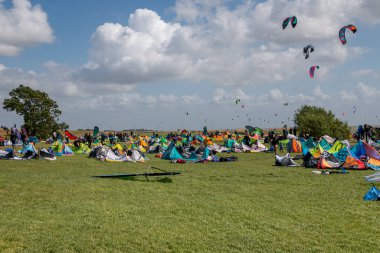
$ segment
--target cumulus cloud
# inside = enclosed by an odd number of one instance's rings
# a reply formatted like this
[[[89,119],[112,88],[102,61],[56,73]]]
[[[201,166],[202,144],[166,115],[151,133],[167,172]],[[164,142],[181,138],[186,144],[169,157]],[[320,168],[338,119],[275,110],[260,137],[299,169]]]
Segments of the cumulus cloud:
[[[358,78],[365,77],[370,77],[379,78],[380,76],[380,74],[374,69],[369,68],[367,69],[360,69],[351,73],[351,76]]]
[[[347,2],[342,0],[332,1],[325,0],[317,1],[276,1],[272,0],[256,3],[247,0],[234,5],[222,0],[201,1],[192,1],[178,0],[173,8],[178,22],[166,22],[156,12],[146,9],[139,9],[130,15],[127,25],[116,23],[106,23],[98,27],[92,36],[88,62],[76,75],[78,80],[89,81],[96,83],[134,84],[159,80],[178,79],[186,79],[194,81],[207,80],[219,85],[252,86],[288,80],[297,75],[305,75],[305,68],[316,62],[325,66],[320,71],[319,76],[324,78],[333,67],[366,52],[365,48],[357,47],[342,47],[338,39],[337,32],[341,26],[361,17],[355,10],[366,8],[363,1],[359,0]],[[281,30],[282,19],[290,13],[298,17],[299,23],[296,28]],[[310,43],[317,43],[317,47],[308,62],[304,61],[300,47]]]
[[[318,86],[313,90],[314,92],[313,94],[317,97],[323,100],[327,100],[331,99],[331,96],[330,95],[325,93],[322,91],[320,86]]]
[[[379,99],[380,97],[380,90],[376,89],[376,88],[365,84],[361,82],[359,82],[357,86],[356,86],[361,95],[365,98],[369,98],[372,99],[376,98]]]
[[[175,77],[183,70],[183,62],[180,56],[166,54],[165,52],[174,32],[181,26],[176,23],[165,23],[158,14],[150,10],[144,9],[137,9],[135,13],[131,14],[128,21],[129,25],[124,27],[120,24],[106,23],[98,27],[91,39],[91,47],[89,55],[89,60],[77,77],[88,81],[113,83],[120,84],[132,84],[140,82],[156,81],[162,79],[167,79]]]
[[[269,92],[260,96],[259,101],[260,103],[265,105],[266,104],[276,103],[276,102],[281,104],[285,102],[297,103],[297,104],[314,102],[313,101],[315,100],[314,96],[310,95],[306,95],[302,93],[296,94],[290,94],[283,92],[277,88],[267,91]]]
[[[379,24],[380,22],[380,15],[379,17],[380,9],[380,1],[376,0],[361,0],[360,2],[361,6],[359,7],[362,7],[358,9],[358,14],[359,14],[361,19],[362,19],[366,22],[372,24]]]
[[[27,0],[12,0],[13,7],[9,9],[6,9],[3,4],[4,0],[0,0],[0,25],[1,29],[0,44],[0,55],[10,56],[14,56],[20,53],[25,48],[41,43],[50,43],[54,40],[53,31],[48,22],[47,15],[39,5],[34,6]]]
[[[353,102],[358,101],[358,97],[357,96],[354,92],[350,92],[343,90],[344,91],[340,91],[340,99],[344,102]]]
[[[242,89],[235,89],[226,91],[226,90],[222,88],[218,88],[214,90],[213,95],[213,102],[217,104],[235,104],[236,99],[240,99],[241,103],[245,103],[253,100],[254,96],[247,95]]]

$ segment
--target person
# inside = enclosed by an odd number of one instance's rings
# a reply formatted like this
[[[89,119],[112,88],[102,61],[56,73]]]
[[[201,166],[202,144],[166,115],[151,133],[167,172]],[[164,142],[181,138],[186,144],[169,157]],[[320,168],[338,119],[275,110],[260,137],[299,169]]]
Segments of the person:
[[[369,140],[371,136],[371,132],[370,125],[366,124],[364,124],[364,134],[365,140],[368,144],[368,140]]]
[[[15,147],[17,137],[17,133],[12,130],[11,133],[10,138],[12,145],[12,149],[16,148]]]
[[[247,132],[246,133],[243,139],[243,143],[248,146],[252,146],[250,144],[250,138]]]
[[[88,147],[91,148],[91,146],[93,139],[90,133],[87,133],[87,135],[86,139]]]
[[[76,148],[79,148],[80,146],[81,141],[78,139],[74,140],[74,143],[73,143]]]
[[[279,142],[279,150],[282,154],[283,152],[283,147],[282,142]]]
[[[273,136],[272,140],[271,145],[272,143],[274,153],[276,154],[277,152],[278,145],[279,141],[276,134],[274,135]]]
[[[362,140],[364,139],[364,129],[362,125],[359,125],[357,131],[358,137],[358,141],[359,139]]]
[[[293,129],[293,133],[296,137],[297,135],[297,127],[295,125]]]
[[[287,133],[287,127],[288,126],[284,125],[282,130],[283,132],[283,136],[285,139],[287,135],[286,131]]]

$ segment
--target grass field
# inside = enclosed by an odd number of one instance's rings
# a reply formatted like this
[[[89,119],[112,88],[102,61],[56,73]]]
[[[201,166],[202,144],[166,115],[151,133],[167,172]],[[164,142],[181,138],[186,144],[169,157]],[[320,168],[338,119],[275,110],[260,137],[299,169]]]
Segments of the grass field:
[[[198,164],[174,164],[154,158],[144,164],[136,163],[105,163],[90,159],[85,155],[59,158],[55,161],[36,160],[26,161],[0,161],[0,252],[6,252],[293,252],[379,252],[380,242],[379,202],[364,202],[362,198],[371,185],[362,178],[374,171],[352,171],[346,175],[313,175],[309,169],[275,167],[273,154],[255,154],[239,154],[238,162]],[[156,178],[149,182],[142,178],[132,180],[92,178],[96,175],[114,173],[144,172],[150,165],[169,170],[180,170],[183,174],[167,178]]]

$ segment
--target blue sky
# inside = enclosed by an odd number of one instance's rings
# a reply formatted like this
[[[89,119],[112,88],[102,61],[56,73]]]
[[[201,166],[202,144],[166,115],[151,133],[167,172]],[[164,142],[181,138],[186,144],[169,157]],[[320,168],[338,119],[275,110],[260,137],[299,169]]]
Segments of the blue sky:
[[[172,130],[180,128],[199,129],[206,124],[210,128],[229,128],[242,127],[247,124],[264,127],[279,127],[286,123],[291,126],[294,111],[304,104],[322,106],[334,112],[336,116],[352,125],[362,123],[379,124],[380,86],[380,72],[378,64],[380,38],[380,1],[375,0],[329,1],[325,0],[303,1],[269,1],[179,0],[175,1],[69,0],[22,0],[8,1],[0,0],[0,24],[4,31],[0,35],[0,101],[7,97],[10,90],[22,83],[45,91],[57,101],[63,112],[61,120],[66,122],[73,128],[91,128],[96,124],[102,129],[148,128]],[[0,110],[0,125],[9,125],[22,122],[22,118],[14,113]],[[339,28],[351,23],[359,27],[356,35],[347,30],[347,44],[343,46],[338,39]],[[282,30],[281,24],[284,18],[293,15],[298,16],[298,26]],[[302,48],[311,43],[316,49],[306,61],[302,54]],[[313,79],[307,74],[311,65],[320,65]],[[239,105],[234,104],[237,97],[241,100]]]

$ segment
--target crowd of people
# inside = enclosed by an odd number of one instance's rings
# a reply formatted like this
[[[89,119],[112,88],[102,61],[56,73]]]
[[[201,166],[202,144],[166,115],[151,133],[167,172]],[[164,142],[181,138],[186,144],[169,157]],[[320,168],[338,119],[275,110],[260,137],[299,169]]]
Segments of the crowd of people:
[[[357,129],[357,131],[354,135],[354,136],[358,141],[361,140],[365,140],[367,143],[372,137],[376,138],[379,138],[380,136],[375,136],[380,134],[380,130],[373,127],[368,124],[364,124],[364,127],[363,125],[359,125]]]
[[[117,141],[124,142],[139,136],[132,131],[114,132],[111,131],[107,132],[102,132],[94,136],[91,132],[87,132],[78,137],[73,143],[77,148],[82,142],[90,148],[94,142],[99,141],[104,144],[107,139],[112,146]],[[281,141],[285,139],[290,135],[297,136],[297,134],[305,139],[308,139],[308,135],[304,133],[298,133],[298,130],[296,126],[289,128],[289,130],[285,124],[282,129],[282,135],[281,135],[273,129],[269,129],[267,136],[265,138],[264,142],[270,144],[273,148],[275,153],[278,151],[282,152],[284,148]],[[17,144],[27,144],[29,140],[29,136],[24,126],[23,125],[19,130],[14,123],[14,126],[10,128],[1,126],[8,136],[13,148]],[[378,134],[380,133],[379,129],[374,128],[367,124],[359,125],[357,131],[353,134],[354,138],[368,142],[372,137],[379,138]],[[48,141],[52,142],[60,139],[66,143],[70,142],[69,136],[64,134],[64,136],[58,132],[53,132],[51,137]],[[180,134],[171,132],[164,136],[168,139],[174,139],[180,136],[190,139],[192,136],[190,132]],[[244,135],[243,139],[243,143],[250,146],[250,134],[246,129],[245,133],[239,133],[235,130],[234,135]],[[207,135],[211,137],[220,135],[219,131],[209,132]],[[152,131],[151,139],[158,138],[158,134]],[[231,135],[228,135],[230,140]]]

